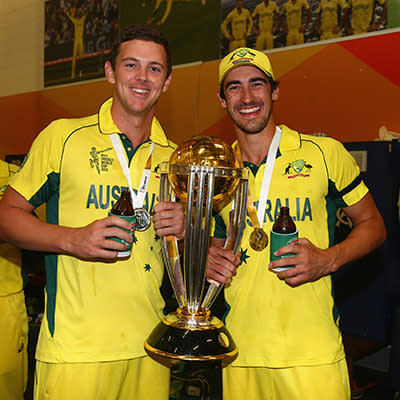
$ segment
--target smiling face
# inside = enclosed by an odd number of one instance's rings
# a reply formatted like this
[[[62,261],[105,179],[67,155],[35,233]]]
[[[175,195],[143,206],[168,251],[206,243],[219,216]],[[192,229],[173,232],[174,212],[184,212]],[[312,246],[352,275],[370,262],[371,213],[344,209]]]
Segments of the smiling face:
[[[269,123],[274,124],[271,119],[273,102],[277,100],[279,96],[279,89],[277,88],[272,92],[270,84],[265,74],[257,68],[252,66],[244,65],[233,69],[226,75],[223,84],[225,99],[221,98],[219,94],[218,95],[222,107],[226,109],[238,129],[247,134],[256,134],[264,130]]]
[[[105,67],[106,77],[109,82],[114,85],[114,93],[113,110],[121,114],[136,116],[145,116],[149,113],[154,113],[155,106],[160,95],[167,90],[171,79],[171,75],[167,76],[167,63],[165,50],[162,45],[150,41],[136,40],[127,41],[122,43],[113,69],[110,62],[106,62]]]

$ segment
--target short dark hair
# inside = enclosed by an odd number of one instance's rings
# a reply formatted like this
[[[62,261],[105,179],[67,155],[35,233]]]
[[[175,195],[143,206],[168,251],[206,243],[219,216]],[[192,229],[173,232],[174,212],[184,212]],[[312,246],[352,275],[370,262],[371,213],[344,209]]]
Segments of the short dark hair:
[[[156,29],[150,25],[144,24],[133,24],[135,25],[130,25],[122,30],[116,37],[113,43],[111,53],[111,57],[110,61],[113,68],[115,68],[116,59],[119,53],[121,44],[128,41],[137,39],[138,40],[153,42],[159,44],[163,46],[166,53],[167,65],[167,78],[170,74],[172,69],[172,60],[168,42],[166,38]]]
[[[270,84],[272,92],[276,89],[279,84],[279,81],[277,81],[270,77],[264,74],[268,80]],[[219,94],[222,99],[225,100],[224,85],[225,78],[224,78],[220,85],[220,87]]]

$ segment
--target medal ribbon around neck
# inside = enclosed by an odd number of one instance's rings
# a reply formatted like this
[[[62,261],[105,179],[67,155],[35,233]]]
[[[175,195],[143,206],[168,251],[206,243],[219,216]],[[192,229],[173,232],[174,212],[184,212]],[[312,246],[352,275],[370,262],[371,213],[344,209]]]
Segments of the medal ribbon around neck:
[[[280,127],[276,127],[275,133],[270,145],[265,166],[263,178],[260,192],[260,196],[257,211],[254,204],[249,191],[247,205],[249,217],[252,223],[254,230],[251,234],[249,239],[250,245],[255,251],[261,251],[265,249],[268,243],[268,236],[262,228],[264,220],[265,209],[270,187],[274,165],[282,134]],[[244,168],[239,146],[237,144],[235,151],[241,167]]]
[[[144,168],[137,194],[134,193],[132,185],[132,181],[130,172],[126,157],[118,133],[110,134],[110,138],[115,151],[122,170],[127,180],[137,221],[136,222],[136,231],[143,231],[148,229],[151,222],[151,218],[148,212],[143,207],[145,196],[147,192],[151,170],[151,158],[154,147],[154,143],[151,143],[149,151],[148,159]]]

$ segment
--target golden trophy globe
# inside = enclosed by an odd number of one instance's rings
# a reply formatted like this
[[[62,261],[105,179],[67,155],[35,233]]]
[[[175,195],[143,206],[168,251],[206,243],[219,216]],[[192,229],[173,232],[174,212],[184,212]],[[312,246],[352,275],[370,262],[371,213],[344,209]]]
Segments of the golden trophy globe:
[[[231,207],[230,220],[225,247],[236,253],[239,247],[246,216],[248,184],[248,170],[240,167],[231,147],[218,138],[209,136],[196,136],[187,140],[173,152],[168,163],[163,163],[161,167],[160,186],[160,201],[175,201],[176,197],[185,203],[186,217],[186,229],[183,254],[180,254],[176,237],[161,237],[165,266],[178,303],[178,309],[164,317],[162,321],[156,326],[145,342],[145,351],[155,360],[167,366],[171,366],[180,361],[189,361],[215,363],[225,366],[234,360],[238,351],[234,341],[222,321],[210,314],[210,308],[223,285],[207,284],[206,279],[206,269],[211,227],[212,211],[226,206]]]

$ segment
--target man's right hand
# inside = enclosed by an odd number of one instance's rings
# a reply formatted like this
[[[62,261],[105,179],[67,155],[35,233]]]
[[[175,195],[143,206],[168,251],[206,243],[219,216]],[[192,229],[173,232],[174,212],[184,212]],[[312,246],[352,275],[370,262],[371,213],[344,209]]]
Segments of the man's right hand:
[[[218,284],[222,283],[224,284],[232,282],[232,278],[235,274],[237,268],[240,263],[240,257],[233,254],[233,252],[222,247],[214,245],[211,245],[209,249],[207,264],[206,275],[208,282]]]
[[[116,237],[129,243],[133,242],[131,236],[120,228],[130,230],[131,224],[121,218],[114,216],[95,221],[83,227],[67,227],[43,222],[33,215],[33,206],[9,185],[0,203],[0,240],[6,241],[24,249],[54,253],[67,254],[83,259],[116,259],[118,251],[125,250],[126,245],[106,238]]]
[[[119,228],[122,228],[129,231],[132,225],[127,221],[116,216],[109,217],[95,221],[89,225],[79,228],[67,228],[64,247],[67,253],[79,258],[84,259],[100,258],[105,259],[113,259],[117,257],[117,252],[122,251],[126,249],[126,245],[113,240],[107,239],[111,237],[115,237],[129,243],[132,243],[132,238],[129,233]]]

